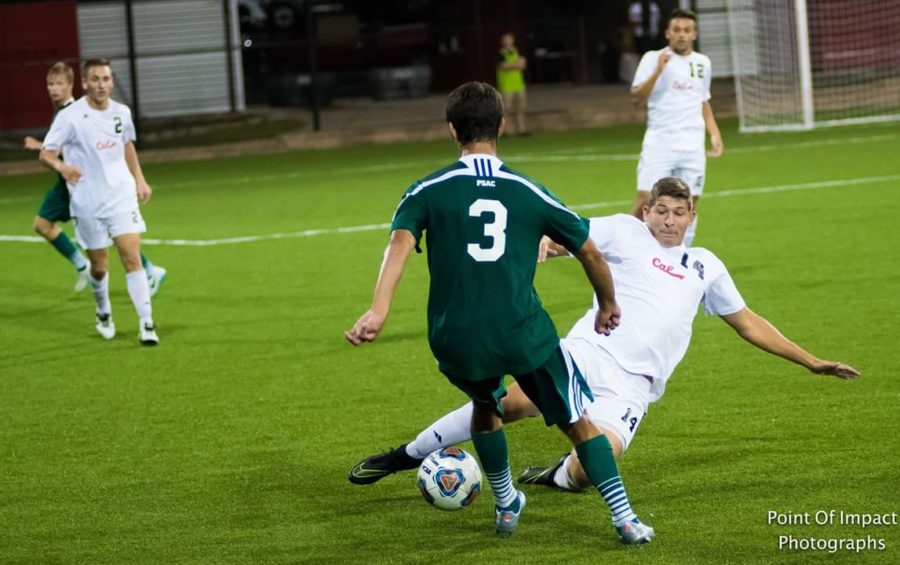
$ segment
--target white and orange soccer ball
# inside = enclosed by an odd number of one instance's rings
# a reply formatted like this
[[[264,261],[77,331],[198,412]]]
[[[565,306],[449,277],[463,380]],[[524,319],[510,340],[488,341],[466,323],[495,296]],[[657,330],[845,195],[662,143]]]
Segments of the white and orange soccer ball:
[[[422,463],[418,472],[418,486],[424,499],[430,504],[442,510],[458,510],[469,506],[481,491],[482,475],[477,461],[470,453],[456,447],[447,447],[430,453]]]

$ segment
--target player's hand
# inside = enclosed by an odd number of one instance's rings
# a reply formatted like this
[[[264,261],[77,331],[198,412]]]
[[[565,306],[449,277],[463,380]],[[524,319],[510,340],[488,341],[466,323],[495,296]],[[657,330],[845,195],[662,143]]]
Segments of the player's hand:
[[[76,167],[62,164],[57,168],[58,172],[62,175],[65,180],[74,184],[78,183],[82,175],[81,171]]]
[[[724,146],[721,135],[711,135],[711,143],[712,147],[710,151],[706,152],[708,157],[715,158],[721,156],[724,152]]]
[[[812,373],[835,376],[841,379],[854,379],[860,376],[860,372],[851,366],[839,362],[831,361],[821,361],[811,368]]]
[[[144,203],[148,203],[152,195],[152,190],[146,182],[142,181],[136,183],[136,189],[139,202]]]
[[[659,57],[657,65],[657,73],[662,73],[666,65],[672,57],[672,53],[671,49],[667,47],[668,48],[663,49]]]
[[[553,257],[557,256],[557,252],[552,246],[553,242],[552,239],[545,235],[546,236],[542,236],[539,246],[538,263],[542,263],[549,257]]]
[[[345,339],[354,346],[358,346],[365,342],[371,342],[375,341],[383,328],[387,316],[377,313],[370,309],[363,314],[352,328],[345,333]]]
[[[24,149],[29,150],[36,150],[38,151],[42,149],[42,142],[38,139],[31,136],[26,136],[24,139]]]
[[[602,304],[598,310],[595,320],[595,331],[599,334],[608,335],[620,324],[621,311],[617,303],[613,302],[612,303]]]

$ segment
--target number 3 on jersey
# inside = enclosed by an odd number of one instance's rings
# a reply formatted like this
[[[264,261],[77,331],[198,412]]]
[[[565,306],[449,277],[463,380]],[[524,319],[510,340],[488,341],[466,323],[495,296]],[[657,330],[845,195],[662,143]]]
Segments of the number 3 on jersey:
[[[504,254],[506,241],[507,209],[498,200],[478,199],[469,207],[469,217],[481,217],[488,213],[492,213],[494,217],[493,221],[484,223],[484,236],[492,239],[490,247],[484,248],[476,243],[468,243],[467,248],[468,254],[477,262],[495,262]]]

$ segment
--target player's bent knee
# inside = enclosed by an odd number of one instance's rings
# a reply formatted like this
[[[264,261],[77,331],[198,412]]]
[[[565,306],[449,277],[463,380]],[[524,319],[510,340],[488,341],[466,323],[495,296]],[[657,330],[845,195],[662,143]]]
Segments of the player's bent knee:
[[[33,230],[39,235],[46,238],[48,237],[52,231],[54,224],[48,220],[40,216],[36,216],[33,223]]]

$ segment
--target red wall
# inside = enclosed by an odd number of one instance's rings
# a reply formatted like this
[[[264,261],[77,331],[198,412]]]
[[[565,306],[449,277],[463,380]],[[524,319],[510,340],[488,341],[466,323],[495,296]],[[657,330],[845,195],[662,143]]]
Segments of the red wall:
[[[80,91],[80,80],[77,72],[79,52],[76,4],[75,0],[56,0],[0,5],[0,75],[2,82],[0,89],[0,130],[9,130],[48,127],[52,110],[46,91],[45,82],[47,69],[56,61],[64,60],[76,69],[76,93]]]

